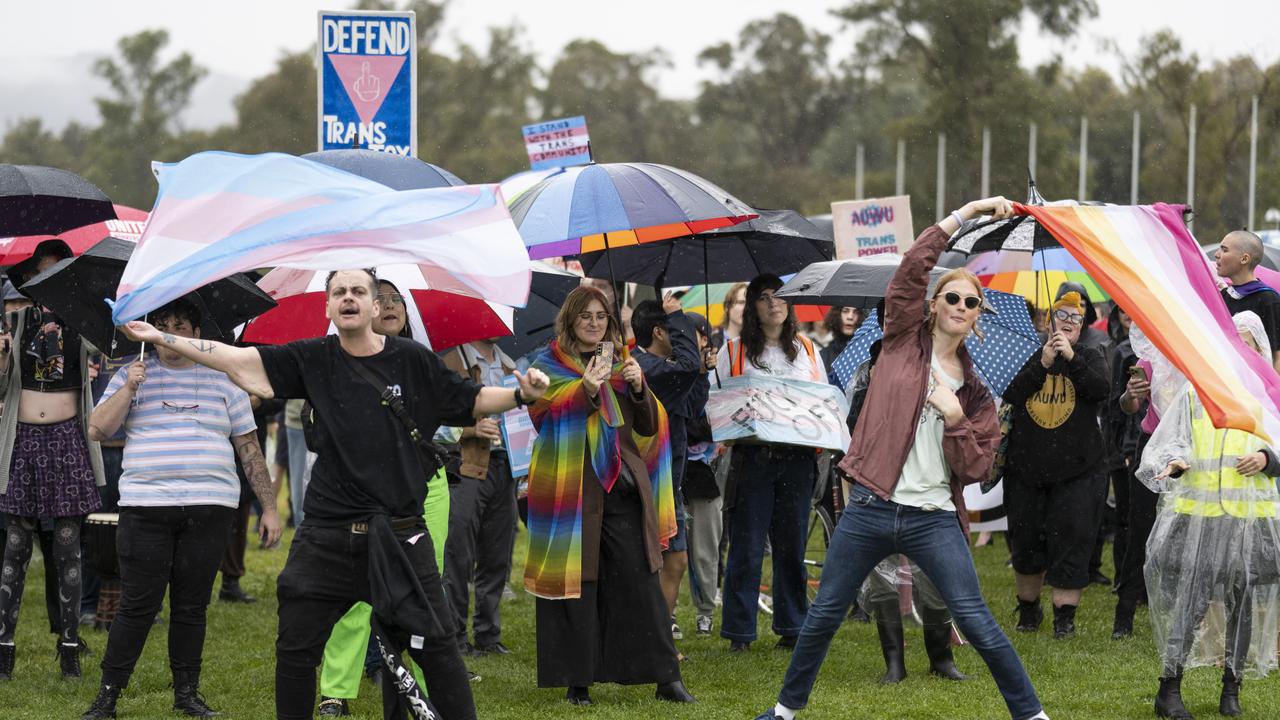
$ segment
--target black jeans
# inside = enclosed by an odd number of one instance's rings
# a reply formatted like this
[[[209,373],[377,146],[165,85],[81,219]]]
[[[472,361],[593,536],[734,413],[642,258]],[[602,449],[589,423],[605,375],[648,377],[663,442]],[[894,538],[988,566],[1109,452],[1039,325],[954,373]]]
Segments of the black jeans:
[[[278,579],[279,622],[276,649],[276,711],[280,720],[301,720],[313,717],[317,668],[333,625],[356,601],[372,602],[368,576],[368,534],[354,534],[348,527],[317,527],[305,524],[295,534],[286,565]],[[476,716],[469,681],[455,640],[453,623],[446,620],[441,628],[396,628],[390,619],[378,618],[393,644],[407,650],[423,671],[431,701],[446,720],[473,720]],[[452,618],[436,565],[433,545],[424,525],[395,531],[437,618]],[[417,636],[413,643],[407,642],[411,633]]]
[[[111,625],[107,648],[102,661],[103,683],[125,687],[140,656],[156,615],[160,611],[167,587],[170,598],[168,641],[170,666],[173,673],[199,674],[206,627],[206,614],[212,587],[226,544],[228,527],[234,510],[226,507],[205,505],[180,507],[121,507],[117,543],[121,574],[121,601],[115,621]]]
[[[1159,497],[1139,481],[1131,468],[1127,478],[1127,526],[1125,534],[1125,548],[1117,570],[1117,617],[1123,613],[1132,618],[1137,605],[1147,599],[1144,569],[1146,562],[1146,546],[1156,518]],[[1150,436],[1142,435],[1136,456],[1140,458]]]
[[[457,641],[460,645],[466,641],[469,611],[469,585],[474,583],[475,607],[472,623],[476,646],[486,646],[502,641],[499,609],[504,587],[510,574],[516,521],[516,485],[511,475],[506,452],[493,452],[490,458],[487,475],[483,480],[464,477],[461,482],[450,486],[450,510],[444,562],[446,590],[458,629]]]

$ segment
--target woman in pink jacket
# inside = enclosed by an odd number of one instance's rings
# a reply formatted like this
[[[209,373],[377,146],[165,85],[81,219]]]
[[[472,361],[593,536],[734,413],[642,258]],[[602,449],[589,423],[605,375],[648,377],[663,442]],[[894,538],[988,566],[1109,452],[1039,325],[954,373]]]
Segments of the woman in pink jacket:
[[[857,483],[830,544],[817,597],[807,614],[776,706],[757,718],[791,720],[806,704],[823,659],[861,584],[875,565],[893,552],[911,556],[934,582],[960,629],[986,662],[1014,720],[1047,718],[1018,656],[983,600],[967,542],[967,522],[962,487],[987,477],[1000,437],[993,400],[975,372],[963,342],[974,328],[984,303],[978,278],[960,268],[941,277],[925,309],[929,273],[950,238],[964,221],[983,213],[1002,218],[1012,215],[1012,205],[1001,196],[969,203],[920,235],[905,256],[887,290],[882,350],[850,448],[840,467]]]

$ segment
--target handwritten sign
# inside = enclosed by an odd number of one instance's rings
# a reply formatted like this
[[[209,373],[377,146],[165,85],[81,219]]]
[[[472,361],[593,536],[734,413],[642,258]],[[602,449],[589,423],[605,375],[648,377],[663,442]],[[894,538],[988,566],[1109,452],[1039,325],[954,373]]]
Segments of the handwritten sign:
[[[523,126],[523,134],[527,152],[532,170],[588,164],[591,160],[588,129],[584,115]]]
[[[909,248],[915,237],[912,220],[909,195],[892,197],[832,203],[832,218],[837,259],[855,258],[885,253],[903,253]]]
[[[748,439],[758,441],[846,451],[850,443],[850,435],[846,423],[849,407],[843,393],[833,385],[762,375],[733,377],[712,388],[706,409],[712,428],[713,439],[718,442]]]
[[[527,476],[531,462],[534,442],[538,435],[526,408],[520,407],[502,413],[500,424],[504,446],[507,450],[509,463],[513,479]],[[519,386],[514,376],[508,375],[503,378],[503,386],[514,389]]]

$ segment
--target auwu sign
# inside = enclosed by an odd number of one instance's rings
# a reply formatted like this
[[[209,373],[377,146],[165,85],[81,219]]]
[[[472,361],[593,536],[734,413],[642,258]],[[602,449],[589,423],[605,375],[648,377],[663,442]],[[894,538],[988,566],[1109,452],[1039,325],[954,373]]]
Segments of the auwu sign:
[[[416,156],[416,36],[415,13],[409,12],[321,11],[318,15],[318,64],[320,76],[318,84],[319,150],[362,148]]]

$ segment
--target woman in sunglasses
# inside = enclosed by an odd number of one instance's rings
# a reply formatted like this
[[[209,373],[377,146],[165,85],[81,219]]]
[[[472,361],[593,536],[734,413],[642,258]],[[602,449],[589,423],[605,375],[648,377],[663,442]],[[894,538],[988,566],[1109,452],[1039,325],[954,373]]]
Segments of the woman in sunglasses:
[[[1049,336],[1040,352],[1032,356],[1007,388],[1002,398],[1012,406],[1004,487],[1013,568],[1016,575],[1020,632],[1037,632],[1043,620],[1040,596],[1044,584],[1052,587],[1054,638],[1061,639],[1075,635],[1075,614],[1084,588],[1090,584],[1090,558],[1101,518],[1100,496],[1107,482],[1101,433],[1097,420],[1100,404],[1106,402],[1111,389],[1102,351],[1079,342],[1086,311],[1081,295],[1073,291],[1063,294],[1051,307]]]
[[[924,313],[930,270],[961,223],[982,213],[1003,219],[1012,215],[1012,205],[1001,196],[969,203],[923,233],[904,257],[886,293],[883,346],[849,450],[840,466],[856,484],[829,546],[818,594],[804,621],[777,704],[758,719],[791,718],[805,706],[822,661],[860,586],[877,563],[892,553],[906,554],[930,576],[961,630],[987,664],[1014,720],[1047,718],[1019,658],[984,602],[967,542],[967,517],[961,488],[987,478],[1000,438],[993,399],[977,376],[962,342],[973,329],[983,306],[978,278],[960,268],[941,277]]]

